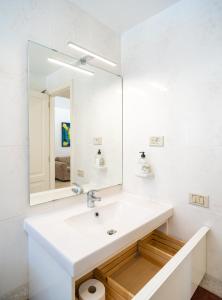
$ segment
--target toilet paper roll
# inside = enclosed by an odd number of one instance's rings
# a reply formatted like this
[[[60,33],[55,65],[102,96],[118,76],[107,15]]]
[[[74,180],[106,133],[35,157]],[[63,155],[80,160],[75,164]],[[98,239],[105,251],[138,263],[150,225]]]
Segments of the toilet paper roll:
[[[105,300],[105,288],[103,284],[99,281],[95,279],[90,279],[80,285],[79,290],[79,296],[80,300]]]

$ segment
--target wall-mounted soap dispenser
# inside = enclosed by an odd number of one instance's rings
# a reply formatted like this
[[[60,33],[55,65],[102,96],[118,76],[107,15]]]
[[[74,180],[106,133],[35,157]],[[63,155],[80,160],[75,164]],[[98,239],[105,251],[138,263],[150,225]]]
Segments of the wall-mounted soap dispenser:
[[[102,154],[101,149],[98,149],[95,159],[95,167],[99,169],[103,169],[106,168],[105,164],[105,160]]]
[[[137,164],[137,171],[136,175],[139,177],[147,177],[151,175],[152,175],[152,171],[151,166],[148,161],[147,159],[144,151],[138,153],[141,153],[140,157]]]

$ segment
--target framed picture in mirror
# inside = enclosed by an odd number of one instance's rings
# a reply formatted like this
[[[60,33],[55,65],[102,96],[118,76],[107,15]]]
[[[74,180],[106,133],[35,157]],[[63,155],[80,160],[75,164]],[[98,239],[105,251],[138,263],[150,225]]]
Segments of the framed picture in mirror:
[[[70,123],[68,122],[63,122],[61,123],[62,137],[62,147],[70,147]]]

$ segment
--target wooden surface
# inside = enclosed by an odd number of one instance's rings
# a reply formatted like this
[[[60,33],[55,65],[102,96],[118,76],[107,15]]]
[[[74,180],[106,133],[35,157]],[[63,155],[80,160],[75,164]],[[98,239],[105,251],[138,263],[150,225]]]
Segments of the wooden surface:
[[[219,297],[204,289],[200,287],[198,287],[191,300],[221,300],[222,298]]]
[[[123,250],[108,260],[93,271],[93,277],[101,281],[105,285],[106,291],[106,298],[109,300],[131,300],[139,291],[173,256],[185,243],[156,230],[149,234],[142,239]],[[78,287],[80,283],[92,276],[90,273],[78,281],[76,285]]]
[[[160,270],[159,266],[149,261],[142,256],[137,256],[132,259],[121,268],[110,276],[111,278],[117,282],[131,293],[134,295]]]

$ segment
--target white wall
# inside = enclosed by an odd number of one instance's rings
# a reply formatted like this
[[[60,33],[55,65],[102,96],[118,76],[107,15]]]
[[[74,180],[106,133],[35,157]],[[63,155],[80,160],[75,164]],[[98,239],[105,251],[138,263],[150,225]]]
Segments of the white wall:
[[[70,99],[62,97],[55,97],[55,113],[54,118],[55,128],[55,142],[54,140],[55,148],[55,157],[68,156],[71,154],[70,147],[62,147],[62,135],[61,124],[62,122],[66,122],[70,123]]]
[[[208,239],[207,273],[216,278],[222,280],[222,183],[222,91],[222,0],[183,0],[173,6],[137,26],[125,34],[122,41],[123,50],[122,54],[124,86],[124,188],[128,191],[144,195],[157,201],[168,201],[174,204],[175,210],[175,216],[170,223],[170,230],[172,234],[184,239],[190,238],[198,228],[205,224],[212,227]],[[142,179],[135,177],[135,166],[139,151],[147,151],[154,169],[155,179]],[[210,196],[210,208],[206,209],[188,205],[189,193],[197,193]],[[165,148],[152,148],[148,146],[149,136],[165,135]]]
[[[19,1],[0,1],[0,47],[1,51],[0,62],[0,91],[1,95],[0,104],[0,167],[0,189],[1,193],[0,208],[0,297],[27,282],[27,247],[26,238],[22,226],[24,217],[31,214],[41,212],[61,206],[68,201],[56,201],[48,204],[30,208],[29,203],[28,160],[28,141],[27,76],[27,40],[30,39],[63,52],[72,53],[67,47],[67,41],[72,40],[115,61],[120,62],[120,46],[119,37],[110,30],[92,18],[88,16],[70,2],[63,0],[21,0]]]

